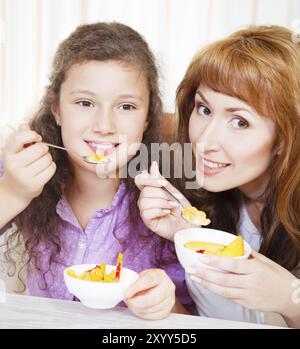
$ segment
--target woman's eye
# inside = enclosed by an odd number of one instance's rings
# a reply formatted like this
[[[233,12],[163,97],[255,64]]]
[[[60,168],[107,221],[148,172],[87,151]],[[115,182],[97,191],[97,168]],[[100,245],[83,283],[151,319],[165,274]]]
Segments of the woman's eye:
[[[118,108],[122,108],[120,109],[127,111],[136,109],[135,106],[134,106],[130,104],[123,104]]]
[[[197,111],[199,114],[208,116],[208,115],[212,114],[211,113],[210,109],[205,106],[206,105],[200,104],[198,105],[196,105]]]
[[[231,120],[231,124],[234,128],[243,129],[248,127],[249,125],[249,124],[245,119],[238,117],[236,117]]]
[[[82,100],[82,101],[77,102],[80,106],[85,107],[89,107],[93,106],[91,102],[89,101]]]

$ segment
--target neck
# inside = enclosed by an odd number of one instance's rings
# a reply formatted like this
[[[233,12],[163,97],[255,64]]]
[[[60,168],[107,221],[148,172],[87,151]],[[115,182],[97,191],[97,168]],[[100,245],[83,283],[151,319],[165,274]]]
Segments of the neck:
[[[261,218],[262,213],[264,209],[266,200],[266,190],[269,182],[270,176],[267,172],[265,174],[251,182],[239,188],[243,195],[244,196],[246,208],[249,216],[252,222],[256,227],[260,231],[262,231]]]
[[[270,179],[270,175],[266,172],[265,174],[253,181],[244,185],[239,188],[242,193],[244,196],[247,202],[257,203],[258,204],[263,205],[265,204],[266,194],[266,190]]]
[[[111,203],[117,190],[120,183],[120,178],[109,178],[101,179],[96,176],[96,174],[86,171],[75,171],[74,179],[72,181],[67,187],[66,195],[70,203],[79,202],[87,202],[91,205],[95,206],[99,208],[104,208],[108,207]]]

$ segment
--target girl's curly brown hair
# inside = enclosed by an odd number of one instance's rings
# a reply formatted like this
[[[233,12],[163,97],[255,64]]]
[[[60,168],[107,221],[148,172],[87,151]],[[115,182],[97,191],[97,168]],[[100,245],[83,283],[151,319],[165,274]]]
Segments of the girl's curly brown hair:
[[[30,127],[43,137],[43,141],[58,145],[63,146],[60,127],[56,124],[55,119],[51,111],[51,106],[59,101],[60,89],[68,71],[72,65],[90,61],[105,61],[112,60],[127,65],[136,67],[142,70],[146,77],[150,94],[150,101],[148,115],[148,126],[143,136],[142,143],[150,148],[151,143],[160,143],[160,119],[162,115],[162,104],[158,84],[158,73],[154,58],[147,44],[140,34],[128,26],[114,22],[112,23],[98,23],[80,26],[66,39],[60,44],[54,58],[50,79],[50,83],[43,98],[39,109],[30,122]],[[51,256],[48,269],[61,250],[61,244],[58,232],[61,220],[56,211],[56,206],[63,194],[64,185],[72,179],[72,170],[66,153],[52,148],[49,150],[57,167],[55,175],[45,186],[43,192],[31,202],[29,206],[20,214],[14,220],[18,229],[7,236],[5,257],[10,264],[10,274],[15,274],[16,264],[12,255],[22,236],[25,246],[24,253],[26,260],[22,268],[19,272],[19,278],[26,289],[21,273],[25,267],[32,267],[41,272],[45,275],[46,271],[41,268],[42,255],[36,252],[36,248],[41,242],[51,249]],[[131,225],[130,234],[130,240],[153,238],[153,233],[149,231],[145,236],[140,236],[137,228],[140,218],[137,202],[139,193],[132,178],[128,177],[125,181],[126,187],[131,194],[130,199],[128,217]],[[157,265],[174,262],[163,259],[164,250],[169,249],[174,252],[172,243],[156,236],[155,254]],[[125,248],[127,241],[122,241]]]

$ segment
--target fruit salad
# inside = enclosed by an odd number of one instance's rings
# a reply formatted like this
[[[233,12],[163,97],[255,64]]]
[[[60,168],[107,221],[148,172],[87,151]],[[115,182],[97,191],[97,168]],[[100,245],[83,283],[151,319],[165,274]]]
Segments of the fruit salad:
[[[183,217],[191,223],[194,224],[199,225],[203,225],[205,226],[211,223],[210,219],[206,218],[206,215],[204,211],[201,211],[196,208],[191,206],[192,207],[190,207],[183,209],[181,213]]]
[[[86,158],[89,162],[96,163],[102,163],[107,161],[107,157],[101,152],[97,150],[96,153],[94,153],[86,157]]]
[[[67,270],[67,274],[70,276],[81,280],[97,282],[116,282],[119,280],[121,272],[123,261],[123,257],[122,253],[119,253],[118,258],[116,269],[108,273],[106,273],[106,264],[104,263],[96,265],[93,269],[88,270],[80,274],[76,274],[75,270],[69,269]]]
[[[240,235],[237,238],[233,240],[230,244],[226,246],[221,244],[215,243],[196,241],[192,241],[188,242],[183,246],[191,250],[201,254],[211,254],[228,257],[234,258],[235,257],[239,257],[244,255],[244,244],[243,239]]]

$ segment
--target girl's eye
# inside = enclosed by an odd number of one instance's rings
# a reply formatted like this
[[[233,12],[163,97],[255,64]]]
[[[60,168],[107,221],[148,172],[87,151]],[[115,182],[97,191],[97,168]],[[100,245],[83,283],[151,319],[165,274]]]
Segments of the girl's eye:
[[[83,107],[89,107],[93,106],[91,102],[86,100],[83,100],[76,103]]]
[[[211,112],[209,108],[208,108],[204,105],[200,103],[201,104],[196,105],[197,112],[202,115],[203,115],[207,116],[211,114]]]
[[[231,125],[235,128],[242,129],[247,128],[249,125],[249,123],[244,119],[240,117],[236,117],[234,118],[230,121]]]
[[[123,104],[118,107],[125,111],[128,111],[136,109],[135,106],[134,106],[130,104]]]

